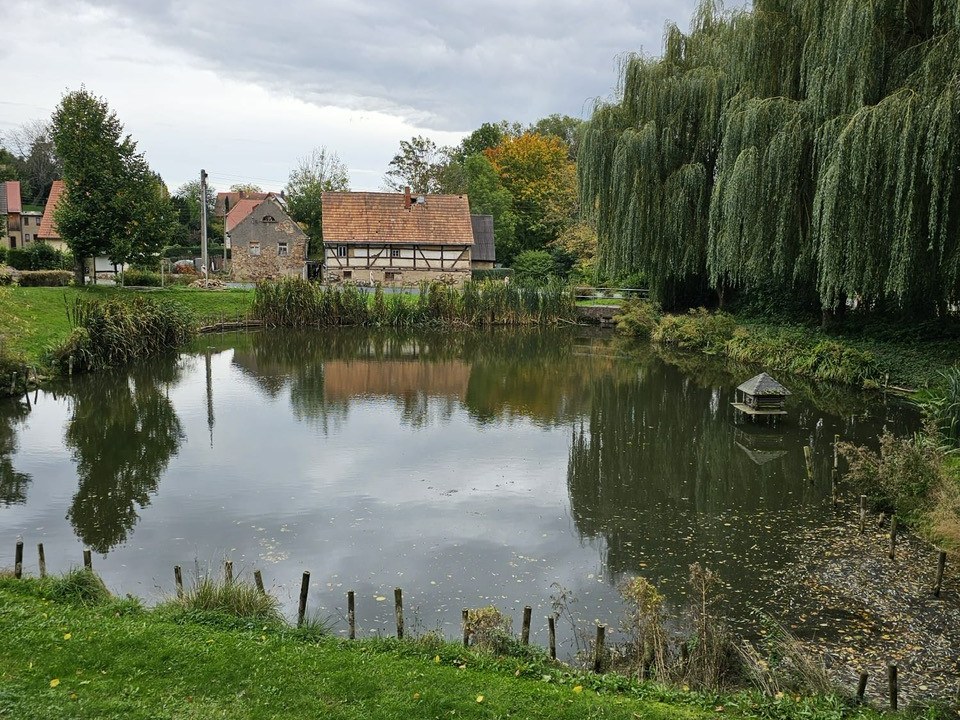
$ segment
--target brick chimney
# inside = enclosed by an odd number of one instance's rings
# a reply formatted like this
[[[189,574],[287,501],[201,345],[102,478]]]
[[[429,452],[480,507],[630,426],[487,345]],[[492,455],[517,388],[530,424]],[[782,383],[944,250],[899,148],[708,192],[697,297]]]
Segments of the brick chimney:
[[[406,186],[404,192],[404,197],[405,199],[404,203],[405,209],[409,210],[411,207],[411,190],[410,186]]]

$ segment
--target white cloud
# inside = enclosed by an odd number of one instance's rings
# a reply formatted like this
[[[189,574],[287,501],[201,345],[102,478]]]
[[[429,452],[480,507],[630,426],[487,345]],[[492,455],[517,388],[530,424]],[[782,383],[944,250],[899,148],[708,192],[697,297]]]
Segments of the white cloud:
[[[40,0],[7,8],[0,57],[6,68],[4,102],[0,103],[0,130],[51,113],[63,91],[84,85],[107,99],[156,170],[173,186],[195,177],[203,166],[219,188],[243,179],[279,189],[297,158],[319,144],[338,152],[351,170],[352,184],[357,189],[376,189],[401,139],[425,133],[441,144],[454,143],[482,122],[504,119],[528,122],[556,111],[581,117],[589,112],[593,97],[609,95],[616,82],[615,56],[628,50],[657,50],[666,17],[687,20],[694,0],[629,2],[625,0],[508,2],[460,3],[426,0],[417,4],[388,3],[381,0],[344,2],[295,0],[277,8],[247,0],[220,5],[173,0],[146,2],[94,0],[82,4]]]

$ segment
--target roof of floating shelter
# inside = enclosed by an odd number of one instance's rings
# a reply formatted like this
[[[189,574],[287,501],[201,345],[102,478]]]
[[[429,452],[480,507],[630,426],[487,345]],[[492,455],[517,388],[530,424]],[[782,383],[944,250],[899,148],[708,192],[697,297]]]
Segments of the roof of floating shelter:
[[[791,392],[765,372],[763,372],[741,384],[737,389],[749,395],[780,395],[784,396],[791,395]]]

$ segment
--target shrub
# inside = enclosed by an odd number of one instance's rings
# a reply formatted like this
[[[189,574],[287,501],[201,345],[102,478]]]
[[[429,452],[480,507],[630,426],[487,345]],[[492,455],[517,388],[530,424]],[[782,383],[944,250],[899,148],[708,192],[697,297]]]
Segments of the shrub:
[[[54,353],[54,359],[63,367],[68,357],[73,357],[75,371],[86,371],[118,366],[153,355],[175,351],[192,335],[193,319],[189,310],[178,304],[167,301],[157,301],[140,295],[130,298],[114,298],[104,301],[77,300],[73,308],[67,310],[73,326],[72,334]]]
[[[6,267],[0,267],[0,286],[7,286],[12,284],[14,279],[14,271]]]
[[[246,582],[236,581],[228,583],[216,580],[208,576],[200,576],[193,586],[185,591],[182,597],[176,599],[173,604],[186,610],[205,612],[220,613],[240,618],[253,619],[263,622],[278,622],[282,620],[277,599],[272,595],[262,592],[254,585]]]
[[[6,264],[8,249],[0,244],[0,265]]]
[[[649,338],[659,325],[660,315],[658,308],[650,302],[642,300],[629,300],[622,305],[621,313],[613,317],[617,324],[617,331],[622,334],[637,338]]]
[[[946,441],[954,447],[960,447],[960,367],[955,367],[940,373],[943,381],[941,385],[928,391],[921,402],[921,406],[927,415],[931,417],[937,425],[939,431]]]
[[[34,271],[20,271],[18,279],[19,285],[23,287],[60,287],[69,285],[73,279],[73,273],[66,270],[38,270]]]
[[[133,269],[129,269],[123,273],[122,277],[124,286],[161,287],[161,277],[159,273],[148,271]]]
[[[42,270],[55,270],[68,268],[73,259],[44,242],[35,242],[24,248],[9,249],[8,254],[8,263],[16,269],[33,271]]]
[[[700,349],[711,354],[723,351],[727,341],[733,336],[736,325],[734,317],[722,312],[712,313],[701,307],[689,311],[686,315],[672,315],[664,316],[651,336],[654,341],[677,346],[682,349]]]
[[[497,280],[503,280],[515,275],[513,268],[494,268],[492,269],[477,269],[472,271],[472,278],[474,281]]]
[[[517,255],[513,262],[513,268],[519,281],[537,284],[546,283],[549,277],[555,274],[555,263],[549,252],[541,250],[528,250]]]
[[[41,594],[45,599],[60,602],[65,602],[83,605],[96,605],[108,602],[112,597],[109,591],[99,577],[93,571],[85,569],[75,569],[62,576],[56,577],[48,577],[41,581]]]

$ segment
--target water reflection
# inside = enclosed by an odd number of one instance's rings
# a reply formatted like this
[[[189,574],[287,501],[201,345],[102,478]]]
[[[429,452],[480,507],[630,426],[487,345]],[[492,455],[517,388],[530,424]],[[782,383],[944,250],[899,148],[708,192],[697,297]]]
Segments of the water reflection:
[[[177,453],[184,438],[181,423],[166,393],[166,388],[179,380],[180,372],[178,363],[161,362],[130,370],[125,379],[106,374],[78,378],[69,388],[71,412],[64,439],[76,463],[78,488],[67,513],[67,518],[84,544],[98,552],[105,553],[126,540],[138,519],[138,509],[148,505],[171,458]]]
[[[26,502],[27,488],[31,481],[30,474],[19,472],[14,468],[12,456],[16,453],[18,446],[17,429],[27,416],[29,412],[28,406],[17,401],[11,401],[0,405],[0,505],[9,506]]]

